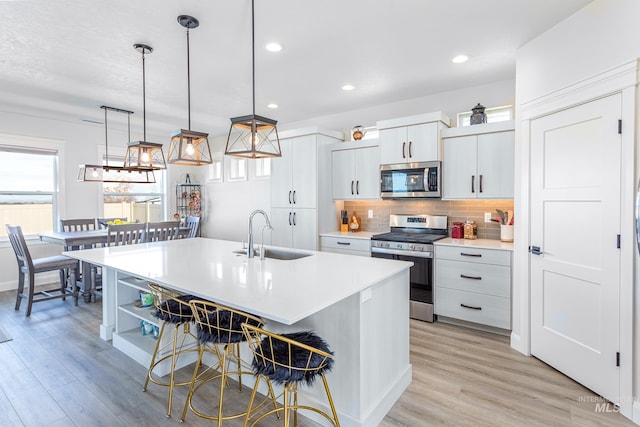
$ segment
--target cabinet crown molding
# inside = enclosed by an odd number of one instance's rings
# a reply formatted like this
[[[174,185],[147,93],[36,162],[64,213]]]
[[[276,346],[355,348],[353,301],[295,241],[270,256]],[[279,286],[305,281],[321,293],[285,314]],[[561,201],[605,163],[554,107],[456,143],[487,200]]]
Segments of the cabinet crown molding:
[[[513,131],[515,128],[515,120],[509,120],[500,122],[490,123],[443,129],[441,132],[441,137],[443,138],[465,136],[507,131]]]

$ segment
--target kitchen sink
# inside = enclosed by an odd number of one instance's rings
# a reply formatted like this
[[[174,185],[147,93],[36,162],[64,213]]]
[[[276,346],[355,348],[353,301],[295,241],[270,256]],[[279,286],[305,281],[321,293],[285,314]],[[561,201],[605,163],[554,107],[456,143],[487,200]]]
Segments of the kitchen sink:
[[[311,254],[296,252],[287,251],[278,249],[265,248],[265,258],[275,259],[280,260],[294,260],[306,257],[311,256]],[[246,249],[240,249],[238,250],[234,250],[233,253],[239,254],[246,255],[247,251]],[[256,248],[255,253],[255,257],[259,258],[260,257],[258,248]]]

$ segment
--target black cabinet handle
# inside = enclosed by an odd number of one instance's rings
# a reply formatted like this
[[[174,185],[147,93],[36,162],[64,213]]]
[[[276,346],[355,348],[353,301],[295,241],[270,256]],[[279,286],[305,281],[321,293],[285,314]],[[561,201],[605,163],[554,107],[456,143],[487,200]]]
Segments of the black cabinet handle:
[[[460,276],[461,278],[477,280],[480,280],[483,279],[479,276],[470,276],[462,274],[460,274]]]
[[[482,257],[482,254],[477,254],[467,253],[461,252],[460,254],[461,256],[476,257]]]
[[[293,216],[293,224],[295,227],[296,223],[296,214],[294,211]]]
[[[296,204],[296,192],[294,189],[293,194],[293,204]]]
[[[340,245],[344,245],[348,246],[352,243],[348,242],[343,242],[337,241],[337,244]]]
[[[479,175],[479,192],[482,193],[483,191],[483,175],[481,175],[483,174]]]
[[[291,195],[292,197],[292,192],[290,189],[288,199],[289,200],[289,204],[293,203],[292,202]]]
[[[356,181],[356,195],[359,195],[359,181],[360,180]]]
[[[354,195],[354,182],[352,179],[351,184],[351,194]]]
[[[409,141],[408,151],[409,157],[410,159],[412,156],[412,141]]]
[[[292,223],[292,214],[290,211],[289,216],[289,224],[291,227]]]
[[[406,146],[406,142],[403,142],[402,147],[402,155],[403,159],[406,158],[405,151]]]
[[[482,310],[482,308],[481,307],[471,306],[464,304],[461,303],[460,306],[466,308],[476,310]]]
[[[475,193],[475,175],[472,175],[471,184],[471,192],[474,193]]]

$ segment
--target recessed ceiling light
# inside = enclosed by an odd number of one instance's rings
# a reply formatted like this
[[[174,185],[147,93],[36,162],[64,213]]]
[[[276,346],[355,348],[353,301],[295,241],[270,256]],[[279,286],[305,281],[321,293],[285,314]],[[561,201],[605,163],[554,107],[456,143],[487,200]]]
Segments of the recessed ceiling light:
[[[354,86],[350,84],[346,84],[342,86],[342,90],[345,91],[350,91],[355,89],[355,86]]]
[[[282,46],[278,43],[274,42],[271,42],[265,46],[266,50],[270,52],[279,52],[282,50]]]
[[[456,55],[452,60],[452,62],[457,64],[459,63],[463,63],[469,60],[468,56],[464,55]]]
[[[277,109],[278,107],[278,105],[274,103],[271,103],[267,105],[267,107],[273,109]]]

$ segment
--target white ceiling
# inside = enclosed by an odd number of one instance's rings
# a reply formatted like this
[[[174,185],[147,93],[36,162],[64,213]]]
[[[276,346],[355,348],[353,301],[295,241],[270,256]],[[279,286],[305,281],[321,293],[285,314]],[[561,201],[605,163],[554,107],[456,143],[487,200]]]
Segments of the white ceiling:
[[[142,126],[142,57],[131,45],[141,42],[151,45],[155,51],[146,57],[146,104],[147,128],[158,133],[168,133],[187,124],[186,30],[177,23],[177,15],[188,14],[200,20],[200,27],[191,31],[191,93],[192,129],[216,135],[227,133],[230,117],[251,114],[251,0],[0,0],[0,109],[74,120],[102,120],[101,104],[136,111],[131,121],[134,128]],[[592,1],[588,0],[256,0],[256,113],[287,123],[515,77],[516,49]],[[270,41],[279,41],[285,48],[279,53],[268,53],[263,47]],[[454,65],[450,58],[462,52],[471,58],[466,64]],[[340,89],[346,82],[357,87],[349,93]],[[273,111],[265,105],[275,102],[281,107]]]

